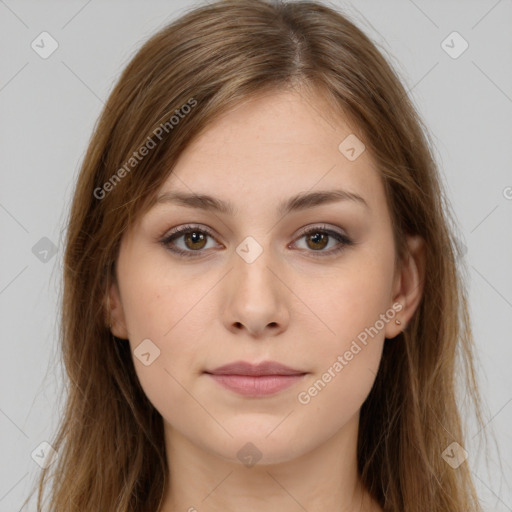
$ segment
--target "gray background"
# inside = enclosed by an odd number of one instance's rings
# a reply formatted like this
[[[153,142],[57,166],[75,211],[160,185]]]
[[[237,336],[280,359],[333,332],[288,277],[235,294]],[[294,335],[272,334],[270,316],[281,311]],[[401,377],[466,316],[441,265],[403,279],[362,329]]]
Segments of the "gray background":
[[[0,0],[1,71],[0,76],[0,193],[1,259],[0,264],[1,364],[0,428],[1,434],[0,511],[17,511],[40,470],[31,455],[43,441],[51,439],[62,404],[62,369],[58,360],[57,329],[64,226],[78,169],[102,105],[123,68],[143,41],[194,3],[154,1],[69,1],[65,2]],[[469,424],[466,446],[470,465],[487,511],[512,511],[512,369],[512,236],[512,0],[448,1],[413,0],[346,2],[339,0],[333,4],[342,8],[379,46],[396,67],[433,136],[437,156],[459,224],[470,293],[472,317],[479,358],[479,377],[485,402],[485,433],[491,435],[490,457],[478,450],[484,434]],[[49,32],[59,45],[52,55],[44,60],[30,46],[43,30]],[[454,60],[440,44],[455,30],[470,44],[467,50]],[[452,51],[459,50],[461,41],[454,40]]]

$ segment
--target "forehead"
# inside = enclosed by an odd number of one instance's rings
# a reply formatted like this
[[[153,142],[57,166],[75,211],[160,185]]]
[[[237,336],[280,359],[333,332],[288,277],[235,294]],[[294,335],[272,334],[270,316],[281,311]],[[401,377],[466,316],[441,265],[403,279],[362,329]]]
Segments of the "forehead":
[[[180,156],[172,172],[162,187],[161,191],[178,191],[186,193],[207,194],[229,199],[231,203],[249,207],[249,202],[277,201],[300,192],[338,188],[369,197],[384,193],[374,161],[353,128],[342,116],[333,116],[326,102],[322,97],[287,91],[268,93],[245,101],[210,124],[186,149]],[[357,152],[355,159],[346,157],[355,154],[346,152],[347,146],[353,146]]]

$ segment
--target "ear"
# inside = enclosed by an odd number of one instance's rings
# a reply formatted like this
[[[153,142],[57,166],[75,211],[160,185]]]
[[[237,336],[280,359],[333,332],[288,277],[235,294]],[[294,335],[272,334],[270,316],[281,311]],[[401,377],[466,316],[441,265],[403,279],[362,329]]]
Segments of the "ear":
[[[400,267],[396,273],[393,290],[393,304],[400,304],[402,308],[398,311],[398,307],[393,308],[397,313],[395,317],[401,324],[397,325],[395,321],[386,323],[385,338],[393,338],[406,328],[407,324],[413,315],[420,303],[423,293],[425,273],[425,263],[426,255],[424,239],[418,235],[406,237],[408,249],[408,251]]]
[[[117,283],[114,281],[109,288],[107,300],[107,317],[109,320],[110,326],[110,330],[114,336],[123,339],[129,339],[125,316]]]

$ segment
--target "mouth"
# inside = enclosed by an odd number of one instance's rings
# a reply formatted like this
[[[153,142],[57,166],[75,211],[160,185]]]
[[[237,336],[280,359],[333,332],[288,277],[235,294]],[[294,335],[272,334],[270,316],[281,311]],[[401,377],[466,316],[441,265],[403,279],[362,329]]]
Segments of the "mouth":
[[[240,395],[251,397],[261,397],[275,394],[288,388],[303,379],[307,372],[289,367],[273,361],[260,363],[256,365],[241,361],[239,361],[208,371],[203,372],[220,385]]]

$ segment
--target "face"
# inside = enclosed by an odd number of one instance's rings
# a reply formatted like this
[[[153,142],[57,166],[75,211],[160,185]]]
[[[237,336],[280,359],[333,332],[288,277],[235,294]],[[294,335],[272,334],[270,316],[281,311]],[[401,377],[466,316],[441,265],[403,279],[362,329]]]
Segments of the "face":
[[[176,434],[202,450],[239,463],[238,451],[250,441],[261,451],[262,462],[273,463],[292,459],[314,449],[354,421],[375,380],[385,339],[398,335],[397,317],[405,323],[400,276],[396,270],[392,225],[381,180],[369,153],[353,138],[338,146],[356,131],[341,119],[334,123],[321,113],[327,110],[320,100],[292,92],[274,93],[248,101],[209,126],[181,156],[175,168],[159,192],[160,200],[123,236],[116,269],[117,283],[111,289],[114,334],[129,340],[137,374],[146,395],[163,417],[167,435]],[[292,376],[279,368],[261,368],[258,377],[245,368],[235,367],[229,377],[217,368],[242,361],[252,365],[272,361],[296,371]],[[215,209],[212,201],[195,202],[171,199],[174,193],[210,196],[232,208]],[[289,203],[294,196],[339,191],[335,196],[319,195]]]

